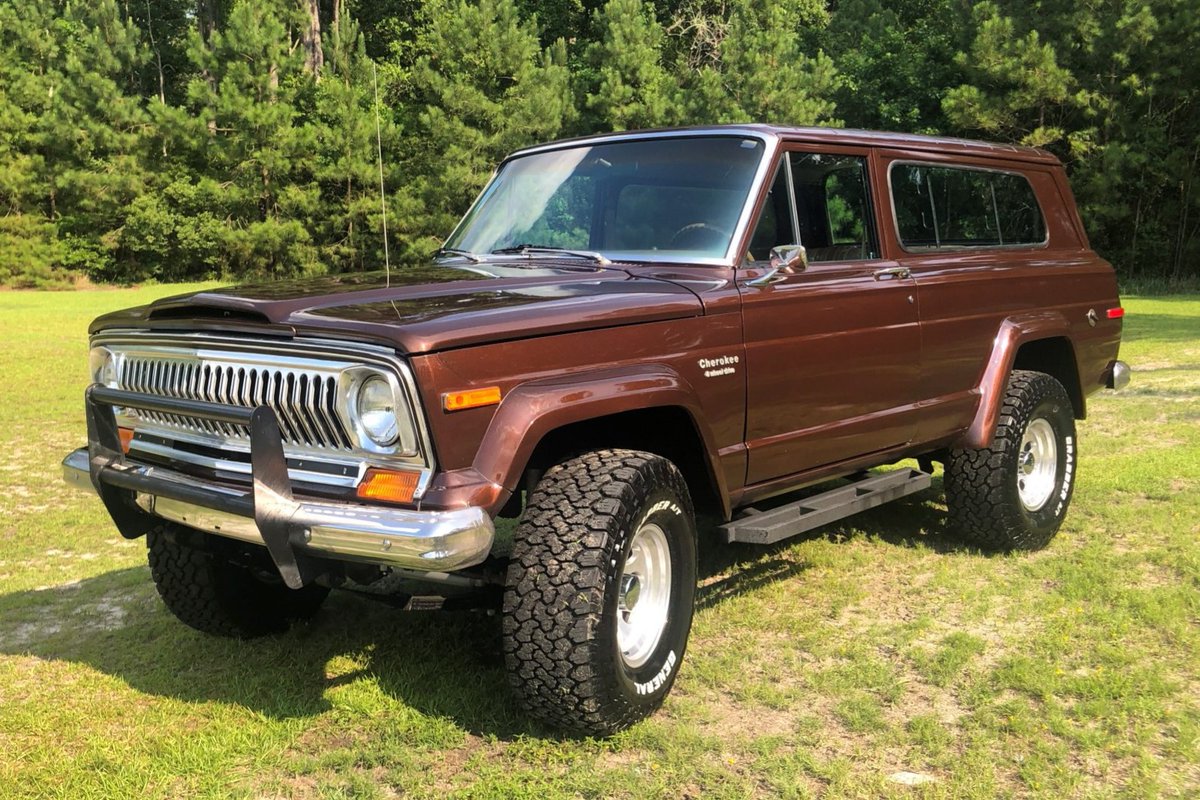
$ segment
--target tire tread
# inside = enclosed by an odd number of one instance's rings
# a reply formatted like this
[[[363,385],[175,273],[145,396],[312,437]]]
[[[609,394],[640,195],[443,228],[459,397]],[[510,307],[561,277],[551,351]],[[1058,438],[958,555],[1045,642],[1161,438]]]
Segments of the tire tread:
[[[1011,483],[1016,477],[1005,467],[1011,452],[1019,446],[1028,417],[1044,399],[1054,399],[1070,407],[1070,399],[1061,383],[1046,373],[1014,369],[1009,379],[992,441],[988,447],[951,449],[945,465],[945,490],[949,515],[949,526],[960,535],[984,548],[998,551],[1038,549],[1045,546],[1053,536],[1057,527],[1047,532],[1031,531],[1011,502]]]
[[[557,728],[587,735],[610,735],[643,717],[647,711],[626,701],[608,678],[618,666],[596,635],[602,623],[607,575],[625,544],[614,535],[631,529],[636,501],[658,486],[667,486],[686,503],[689,519],[692,512],[687,486],[678,469],[667,460],[651,454],[627,450],[598,450],[570,459],[548,470],[530,496],[515,536],[503,606],[503,650],[510,683],[528,714]]]
[[[168,523],[147,534],[148,561],[158,593],[168,608],[180,621],[201,632],[224,637],[247,638],[285,631],[292,620],[309,618],[316,613],[328,593],[326,587],[310,586],[294,591],[281,584],[268,584],[257,579],[248,568],[211,549],[190,546],[178,540]]]

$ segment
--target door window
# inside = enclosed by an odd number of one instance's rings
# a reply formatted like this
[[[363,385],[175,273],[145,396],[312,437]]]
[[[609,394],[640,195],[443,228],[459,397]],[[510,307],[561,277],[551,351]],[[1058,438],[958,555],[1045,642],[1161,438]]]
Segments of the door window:
[[[795,152],[789,154],[801,238],[810,262],[861,260],[879,258],[871,212],[865,158],[845,155]]]
[[[798,243],[806,247],[809,263],[873,259],[879,257],[871,211],[866,160],[858,156],[791,152],[781,163],[759,216],[750,245],[749,256],[750,260],[765,261],[772,247]]]

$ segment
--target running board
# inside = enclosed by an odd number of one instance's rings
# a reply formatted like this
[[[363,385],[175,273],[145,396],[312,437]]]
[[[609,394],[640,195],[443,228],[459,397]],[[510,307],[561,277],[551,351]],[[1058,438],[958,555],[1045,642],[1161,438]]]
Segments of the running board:
[[[761,544],[771,544],[924,489],[931,485],[931,475],[920,470],[907,468],[879,473],[872,473],[850,485],[834,489],[767,511],[760,512],[752,508],[746,510],[746,515],[718,527],[727,543],[737,542]]]

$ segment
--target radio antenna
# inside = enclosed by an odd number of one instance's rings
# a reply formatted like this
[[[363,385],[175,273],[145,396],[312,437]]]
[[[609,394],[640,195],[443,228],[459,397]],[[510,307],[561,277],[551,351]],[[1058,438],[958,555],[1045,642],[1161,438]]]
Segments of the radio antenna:
[[[372,72],[374,99],[374,106],[375,128],[377,143],[377,152],[380,187],[380,194],[382,217],[382,227],[385,258],[385,274],[386,286],[390,289],[390,261],[387,220],[387,210],[384,177],[380,124],[379,97],[377,81],[377,69],[375,63],[372,59]]]

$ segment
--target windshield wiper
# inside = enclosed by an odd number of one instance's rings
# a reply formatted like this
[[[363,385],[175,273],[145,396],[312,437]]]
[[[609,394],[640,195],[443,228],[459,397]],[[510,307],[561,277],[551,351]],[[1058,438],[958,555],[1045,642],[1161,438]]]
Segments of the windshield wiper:
[[[455,248],[441,247],[434,253],[435,257],[445,255],[451,255],[463,257],[474,263],[479,263],[483,259],[478,255],[469,251]]]
[[[603,265],[612,264],[610,260],[598,252],[524,243],[507,247],[492,250],[491,254],[512,255],[510,254],[527,255],[545,254],[552,255],[564,255],[587,259]]]

